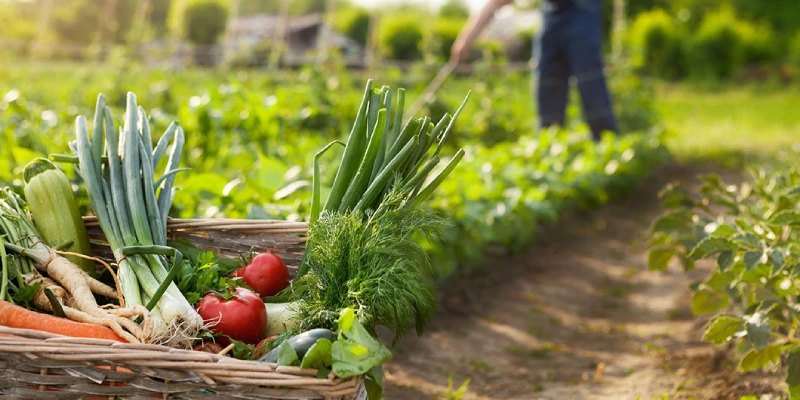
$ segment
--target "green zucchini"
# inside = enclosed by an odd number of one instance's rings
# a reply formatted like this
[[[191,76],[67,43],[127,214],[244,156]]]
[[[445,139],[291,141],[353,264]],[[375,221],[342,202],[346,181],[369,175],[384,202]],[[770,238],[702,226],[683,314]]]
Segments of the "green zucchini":
[[[317,328],[304,332],[293,337],[288,340],[289,345],[297,352],[298,359],[302,360],[305,355],[308,351],[319,339],[324,338],[332,342],[336,340],[337,336],[334,332],[323,328]],[[276,363],[278,359],[279,347],[277,347],[259,359],[259,361]]]
[[[37,158],[26,165],[23,171],[23,179],[25,183],[24,194],[36,227],[46,245],[52,248],[72,243],[60,250],[91,256],[91,249],[89,239],[70,184],[65,174],[47,159]],[[94,261],[75,256],[68,255],[64,256],[92,276],[96,276]]]

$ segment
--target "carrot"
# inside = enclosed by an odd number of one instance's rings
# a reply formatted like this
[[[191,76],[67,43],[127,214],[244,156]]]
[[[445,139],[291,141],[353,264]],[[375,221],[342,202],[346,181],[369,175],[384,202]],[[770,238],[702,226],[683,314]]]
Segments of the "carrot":
[[[63,318],[57,317],[47,314],[40,313],[26,309],[3,300],[0,300],[0,325],[13,328],[30,329],[36,330],[73,337],[103,339],[127,343],[125,340],[108,328],[103,326],[78,322]]]

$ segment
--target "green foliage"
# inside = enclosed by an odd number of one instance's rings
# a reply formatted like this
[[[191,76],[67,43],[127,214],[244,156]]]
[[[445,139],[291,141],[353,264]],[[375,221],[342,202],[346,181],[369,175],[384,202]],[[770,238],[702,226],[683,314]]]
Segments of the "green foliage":
[[[792,38],[789,45],[788,58],[792,65],[796,67],[800,67],[800,31],[798,31]]]
[[[448,19],[454,19],[463,20],[469,18],[470,14],[469,8],[467,6],[462,0],[449,0],[440,7],[438,12],[439,16]]]
[[[800,170],[792,166],[778,171],[752,170],[750,180],[739,185],[727,185],[717,174],[704,177],[699,199],[692,199],[686,191],[670,186],[661,193],[665,214],[654,224],[651,235],[652,250],[660,252],[670,248],[687,269],[701,260],[713,261],[717,266],[710,277],[694,287],[692,306],[694,313],[717,313],[706,326],[704,340],[717,344],[734,341],[740,351],[740,369],[747,371],[779,363],[783,354],[791,353],[786,362],[789,366],[789,381],[797,381],[793,365],[797,343],[796,333],[800,320],[793,304],[800,292],[800,234],[797,229],[800,223],[797,205],[800,201]]]
[[[309,215],[313,153],[332,140],[342,138],[350,129],[363,93],[363,84],[356,76],[342,72],[307,68],[290,74],[241,71],[235,73],[193,70],[165,71],[130,68],[124,73],[73,65],[62,67],[0,69],[2,82],[36,82],[0,95],[0,182],[15,186],[22,168],[30,159],[54,153],[69,153],[70,123],[79,114],[91,114],[97,91],[105,90],[112,108],[124,107],[125,90],[137,87],[141,103],[150,104],[153,131],[163,131],[171,120],[179,120],[185,131],[187,153],[181,166],[193,169],[183,175],[170,215],[177,218],[241,218],[304,221]],[[488,69],[471,78],[453,77],[438,95],[428,114],[435,120],[458,107],[468,89],[473,92],[442,152],[446,155],[463,146],[468,153],[432,198],[431,207],[452,223],[438,240],[420,241],[441,280],[480,261],[487,248],[503,248],[513,253],[524,248],[544,224],[556,220],[571,209],[593,207],[623,195],[666,157],[661,133],[634,133],[607,138],[595,147],[579,118],[573,119],[563,131],[538,134],[534,129],[529,73],[497,74]],[[608,79],[621,124],[647,132],[657,121],[649,86],[629,71],[612,70]],[[385,75],[392,86],[408,88],[407,104],[437,72],[424,75],[389,70]],[[342,150],[337,147],[321,159],[322,182],[331,182]],[[90,212],[84,192],[77,195],[83,213]],[[323,184],[321,188],[323,202],[330,188]],[[74,170],[67,169],[68,176],[77,183]]]
[[[301,331],[315,327],[332,328],[338,317],[339,309],[350,307],[359,308],[361,321],[372,331],[379,325],[388,328],[394,333],[396,342],[415,325],[419,335],[433,316],[436,301],[432,287],[423,283],[430,272],[431,266],[423,248],[415,239],[417,234],[435,235],[443,228],[444,220],[427,209],[405,202],[403,194],[394,188],[374,213],[366,216],[359,212],[334,213],[323,212],[319,219],[309,227],[308,246],[304,261],[310,271],[293,282],[293,293],[305,303],[300,309]]]
[[[422,54],[422,44],[423,38],[422,23],[419,15],[407,13],[400,14],[390,14],[382,17],[379,23],[378,34],[378,39],[379,47],[386,57],[393,60],[416,60],[421,58]]]
[[[211,45],[215,44],[226,29],[227,22],[228,8],[224,3],[219,0],[194,0],[186,7],[184,19],[185,25],[184,35],[192,43],[198,45]]]
[[[436,58],[442,60],[449,60],[451,49],[461,30],[466,22],[466,20],[458,18],[446,17],[448,18],[437,18],[433,23],[430,41],[431,43],[430,48]]]
[[[723,9],[705,15],[701,24],[689,44],[689,50],[687,68],[693,76],[708,78],[730,78],[737,72],[743,63],[743,40],[737,28],[738,21],[729,9]]]
[[[348,7],[343,10],[338,12],[334,23],[335,27],[347,36],[360,44],[360,45],[365,46],[368,40],[370,25],[370,14],[366,9],[359,7]]]
[[[628,35],[627,39],[636,56],[635,67],[641,68],[654,75],[673,79],[683,76],[685,69],[684,38],[679,28],[671,16],[661,9],[655,10],[639,14],[634,21]]]
[[[517,47],[509,49],[508,57],[510,61],[517,61],[528,62],[532,57],[534,40],[537,32],[534,28],[521,30],[516,33],[516,37],[518,41]]]

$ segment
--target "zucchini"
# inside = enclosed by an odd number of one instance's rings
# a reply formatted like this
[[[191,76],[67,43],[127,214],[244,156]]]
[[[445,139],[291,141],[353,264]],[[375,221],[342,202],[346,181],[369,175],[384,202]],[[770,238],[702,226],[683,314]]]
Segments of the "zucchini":
[[[43,240],[47,246],[52,248],[72,243],[61,250],[91,256],[91,249],[89,239],[70,184],[65,174],[47,159],[37,158],[26,165],[23,171],[24,189],[25,198],[32,215],[34,223]],[[96,277],[94,262],[90,260],[70,255],[64,256],[85,271],[92,277]]]
[[[322,328],[317,328],[302,333],[289,339],[288,343],[295,351],[297,353],[298,359],[302,360],[305,355],[312,346],[320,339],[325,338],[332,342],[336,340],[337,338],[336,334],[332,331]],[[276,363],[278,359],[278,355],[280,346],[278,346],[262,357],[258,361]]]

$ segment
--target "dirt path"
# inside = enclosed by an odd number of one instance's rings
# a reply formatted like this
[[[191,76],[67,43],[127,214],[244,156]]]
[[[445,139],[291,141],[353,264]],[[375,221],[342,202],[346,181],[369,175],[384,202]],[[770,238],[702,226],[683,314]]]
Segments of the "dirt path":
[[[689,283],[703,278],[708,271],[701,268],[688,276],[676,268],[666,273],[654,273],[646,270],[646,231],[659,213],[657,191],[673,179],[689,182],[703,170],[672,166],[660,170],[625,201],[590,214],[573,217],[546,232],[546,239],[534,244],[523,256],[499,257],[476,272],[447,283],[437,317],[424,338],[407,339],[395,352],[395,359],[385,367],[386,400],[442,398],[451,374],[455,389],[470,377],[466,399],[612,399],[616,400],[687,399],[739,399],[739,395],[772,393],[781,379],[758,373],[739,378],[732,372],[730,352],[709,347],[699,340],[706,319],[691,316]]]

